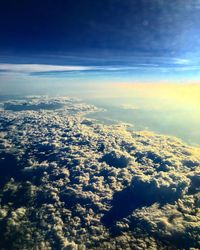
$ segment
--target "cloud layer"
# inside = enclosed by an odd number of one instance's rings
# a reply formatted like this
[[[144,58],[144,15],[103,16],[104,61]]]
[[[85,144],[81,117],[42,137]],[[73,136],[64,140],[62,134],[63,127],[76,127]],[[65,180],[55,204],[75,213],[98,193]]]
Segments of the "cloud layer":
[[[132,75],[134,71],[136,73],[141,71],[146,73],[153,74],[157,73],[158,74],[168,72],[173,74],[178,72],[181,73],[184,71],[188,72],[193,71],[199,71],[199,65],[198,60],[194,62],[192,60],[184,58],[157,57],[151,58],[140,56],[136,56],[133,58],[126,58],[126,61],[122,58],[118,60],[114,59],[110,61],[106,61],[105,58],[99,65],[99,58],[94,58],[94,61],[88,59],[87,65],[82,64],[82,60],[78,59],[70,65],[65,65],[37,64],[24,64],[0,63],[0,74],[11,73],[17,74],[40,75],[50,75],[50,73],[67,73],[76,71],[85,72],[104,72],[108,74],[111,73],[115,73],[119,72],[128,73]],[[71,58],[65,58],[68,59],[70,63]]]
[[[190,147],[175,138],[148,132],[130,132],[125,124],[109,125],[103,125],[94,120],[86,118],[86,114],[98,111],[96,107],[83,103],[79,100],[67,98],[55,98],[33,97],[20,101],[7,102],[0,114],[1,131],[0,152],[1,189],[0,194],[0,248],[5,249],[139,249],[162,249],[171,248],[180,249],[199,248],[200,244],[199,231],[199,211],[200,153],[199,149]]]

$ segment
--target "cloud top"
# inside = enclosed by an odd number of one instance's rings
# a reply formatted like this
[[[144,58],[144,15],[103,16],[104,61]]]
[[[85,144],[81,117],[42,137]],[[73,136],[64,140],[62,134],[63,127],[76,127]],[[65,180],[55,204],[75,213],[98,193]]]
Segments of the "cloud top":
[[[169,248],[186,249],[199,248],[200,244],[199,231],[200,223],[199,206],[200,198],[199,187],[200,165],[200,149],[189,147],[176,138],[155,134],[151,132],[136,132],[128,130],[126,124],[104,125],[92,119],[86,118],[86,114],[97,111],[97,108],[75,99],[67,98],[30,97],[23,100],[10,101],[5,104],[9,109],[0,111],[1,130],[0,137],[0,197],[0,248],[5,249],[93,249],[164,249]],[[48,109],[56,104],[61,104],[58,109]]]

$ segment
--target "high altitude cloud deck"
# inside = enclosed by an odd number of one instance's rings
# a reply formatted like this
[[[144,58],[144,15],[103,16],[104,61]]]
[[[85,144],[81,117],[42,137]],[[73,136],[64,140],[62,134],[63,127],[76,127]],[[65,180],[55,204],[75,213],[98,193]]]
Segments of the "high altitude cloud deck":
[[[5,249],[96,249],[164,249],[168,247],[179,249],[200,248],[199,232],[200,224],[200,215],[199,211],[200,197],[199,187],[200,181],[200,153],[198,149],[187,146],[176,138],[159,135],[149,132],[131,132],[125,124],[111,125],[103,125],[94,120],[86,118],[87,113],[98,111],[96,107],[83,103],[76,99],[62,98],[56,98],[48,99],[36,97],[20,101],[7,102],[0,114],[1,129],[0,158],[1,189],[0,194],[0,248]]]

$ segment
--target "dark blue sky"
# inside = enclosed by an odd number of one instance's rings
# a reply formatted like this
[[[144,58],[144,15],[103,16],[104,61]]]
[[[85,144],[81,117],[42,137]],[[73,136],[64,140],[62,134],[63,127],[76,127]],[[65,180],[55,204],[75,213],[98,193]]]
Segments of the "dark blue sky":
[[[1,36],[0,43],[0,48],[1,52],[20,53],[48,53],[52,52],[57,53],[85,53],[99,51],[112,51],[138,53],[151,53],[155,55],[181,53],[185,51],[193,51],[200,48],[200,34],[199,30],[200,24],[200,2],[193,0],[97,0],[27,0],[2,0],[0,4],[0,32]]]
[[[179,67],[188,64],[194,68],[199,65],[200,47],[200,0],[39,0],[1,0],[0,5],[0,63],[29,63],[45,64],[90,65],[118,65],[134,66],[139,64],[152,67],[152,64],[157,67]]]

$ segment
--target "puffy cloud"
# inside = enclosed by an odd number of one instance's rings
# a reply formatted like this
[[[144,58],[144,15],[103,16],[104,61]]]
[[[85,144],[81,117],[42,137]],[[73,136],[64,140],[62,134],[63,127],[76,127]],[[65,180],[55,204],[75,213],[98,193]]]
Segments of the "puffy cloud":
[[[186,249],[199,247],[199,180],[200,154],[199,150],[188,146],[175,138],[156,134],[149,132],[135,132],[128,130],[126,124],[104,125],[85,117],[88,113],[98,111],[96,107],[83,103],[79,100],[64,98],[31,97],[21,101],[6,102],[12,109],[2,111],[0,115],[1,127],[0,154],[1,187],[0,196],[0,247],[14,249],[31,249],[35,248],[42,249],[156,249],[165,249],[172,246]],[[51,109],[56,105],[60,104],[59,108]]]
[[[193,195],[187,195],[183,198],[176,201],[175,204],[167,204],[160,208],[158,204],[156,204],[150,207],[141,209],[136,211],[132,216],[134,216],[129,220],[133,222],[132,223],[131,227],[138,223],[137,226],[141,227],[144,231],[152,233],[160,238],[164,239],[172,244],[174,244],[178,247],[182,249],[187,249],[191,247],[198,248],[200,243],[199,231],[200,225],[199,221],[200,217],[199,209],[197,207],[200,201],[199,193],[198,195],[191,196]]]
[[[150,203],[158,202],[162,204],[164,203],[171,202],[180,198],[185,194],[187,193],[188,189],[190,186],[190,180],[185,176],[180,173],[172,172],[159,172],[151,176],[145,175],[141,175],[133,177],[132,188],[140,200],[147,204]]]
[[[101,160],[102,161],[106,162],[109,166],[112,166],[118,168],[124,168],[128,166],[131,162],[131,158],[129,154],[123,152],[118,150],[118,151],[116,150],[114,151],[109,152],[105,154],[104,154]]]

